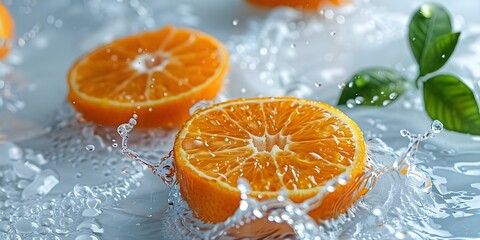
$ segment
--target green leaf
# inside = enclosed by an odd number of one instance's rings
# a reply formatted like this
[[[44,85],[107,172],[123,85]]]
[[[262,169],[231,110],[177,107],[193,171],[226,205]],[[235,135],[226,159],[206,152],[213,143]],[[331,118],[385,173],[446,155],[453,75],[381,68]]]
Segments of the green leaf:
[[[428,45],[427,49],[421,61],[420,68],[420,75],[425,75],[432,72],[436,71],[442,67],[448,60],[453,53],[459,39],[460,33],[450,33],[439,38],[434,41]]]
[[[468,133],[476,135],[480,135],[480,115],[478,105],[471,89],[460,80],[454,76],[448,75],[440,75],[431,78],[426,81],[423,86],[424,100],[425,108],[431,119],[436,119],[442,122],[446,129],[463,133]]]
[[[418,64],[422,64],[422,60],[428,48],[428,45],[441,36],[451,33],[452,31],[451,21],[448,13],[446,9],[440,5],[435,3],[424,3],[417,11],[412,18],[409,25],[409,40],[410,46]]]
[[[403,94],[407,87],[407,79],[402,75],[396,71],[382,67],[378,67],[376,68],[371,68],[363,70],[354,75],[346,84],[339,99],[338,105],[348,105],[356,101],[355,105],[380,106],[385,106],[396,99]]]

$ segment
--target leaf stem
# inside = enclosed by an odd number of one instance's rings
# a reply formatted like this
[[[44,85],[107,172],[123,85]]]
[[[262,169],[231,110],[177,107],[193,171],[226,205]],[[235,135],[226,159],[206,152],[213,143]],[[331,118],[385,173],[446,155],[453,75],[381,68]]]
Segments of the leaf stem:
[[[419,84],[420,80],[423,76],[420,74],[419,74],[416,79],[415,81],[415,85],[417,89],[419,88]]]

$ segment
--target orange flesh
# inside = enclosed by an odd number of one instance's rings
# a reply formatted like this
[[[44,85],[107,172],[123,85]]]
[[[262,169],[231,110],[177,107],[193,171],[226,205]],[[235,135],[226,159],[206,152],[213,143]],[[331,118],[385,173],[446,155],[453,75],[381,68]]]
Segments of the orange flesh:
[[[224,220],[235,211],[239,198],[236,181],[241,177],[250,182],[253,191],[252,195],[258,198],[268,198],[276,196],[281,188],[286,188],[292,200],[301,201],[316,194],[327,181],[349,171],[353,180],[345,186],[339,186],[340,195],[329,194],[335,198],[324,200],[321,211],[315,214],[315,218],[326,218],[335,216],[344,211],[363,193],[357,193],[361,183],[366,154],[362,135],[356,124],[339,111],[323,103],[288,98],[266,99],[238,100],[216,106],[195,115],[185,125],[177,137],[175,144],[176,165],[182,194],[192,209],[196,210],[199,217],[205,220],[215,222]],[[217,201],[210,196],[220,196],[231,201],[229,207],[224,207],[226,200],[222,201],[222,208],[226,209],[229,214],[221,214],[219,210],[204,202]]]
[[[138,122],[140,127],[171,127],[180,126],[189,116],[188,110],[196,101],[214,98],[219,91],[228,68],[228,55],[222,44],[208,35],[187,29],[178,29],[171,27],[166,27],[159,31],[145,33],[127,37],[101,47],[79,60],[71,69],[69,75],[69,99],[78,111],[82,113],[86,119],[102,124],[113,125],[119,125],[135,113],[142,119]]]

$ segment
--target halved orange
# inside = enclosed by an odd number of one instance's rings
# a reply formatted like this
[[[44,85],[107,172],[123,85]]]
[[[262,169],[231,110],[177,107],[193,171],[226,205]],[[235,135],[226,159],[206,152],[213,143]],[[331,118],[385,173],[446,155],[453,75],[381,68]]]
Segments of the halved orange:
[[[176,28],[168,26],[160,30],[126,37],[100,47],[82,57],[73,65],[68,74],[69,100],[78,112],[82,113],[84,118],[96,123],[117,126],[136,113],[141,121],[137,124],[141,127],[179,127],[189,118],[189,108],[198,101],[205,99],[213,99],[221,89],[229,65],[227,52],[222,43],[207,34],[185,28]]]
[[[347,211],[359,197],[366,193],[364,177],[366,164],[366,146],[360,129],[356,124],[339,110],[323,103],[308,100],[284,97],[286,98],[258,98],[233,100],[217,104],[195,113],[185,124],[177,135],[174,146],[175,168],[182,196],[199,219],[208,222],[220,222],[225,220],[235,212],[239,205],[240,195],[237,185],[238,178],[244,178],[251,184],[252,190],[251,196],[261,199],[277,197],[281,188],[287,189],[289,198],[296,202],[301,202],[317,194],[329,180],[340,176],[347,176],[344,180],[344,185],[339,185],[335,191],[325,196],[320,206],[309,213],[316,219],[332,218]]]
[[[338,6],[350,2],[350,0],[247,0],[247,2],[251,3],[258,6],[272,8],[272,7],[285,6],[306,10],[317,10],[321,7],[330,3]]]
[[[4,4],[0,2],[0,58],[3,58],[7,56],[9,52],[12,45],[12,41],[14,34],[14,21],[8,9]]]

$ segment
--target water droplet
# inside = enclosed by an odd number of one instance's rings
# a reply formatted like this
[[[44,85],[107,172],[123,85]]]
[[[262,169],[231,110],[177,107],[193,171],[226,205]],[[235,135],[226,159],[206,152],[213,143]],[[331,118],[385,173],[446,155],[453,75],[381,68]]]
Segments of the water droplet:
[[[338,15],[336,18],[336,22],[339,24],[344,24],[345,22],[345,17],[341,15]]]
[[[289,47],[294,48],[296,47],[296,44],[290,44],[292,45]]]
[[[320,82],[318,82],[314,84],[316,88],[317,87],[318,88],[322,86],[322,83]]]
[[[443,124],[438,120],[434,120],[431,125],[431,130],[435,133],[440,133],[443,129]]]
[[[364,102],[364,98],[361,96],[357,96],[355,99],[355,103],[358,105],[362,104]]]
[[[445,54],[442,54],[441,57],[442,58],[444,59],[446,56]]]
[[[29,220],[20,220],[14,224],[15,230],[16,228],[17,233],[30,233],[32,232],[37,228],[40,226],[35,222],[33,222]]]
[[[338,86],[339,89],[344,89],[346,86],[346,84],[344,83],[340,84]]]
[[[337,32],[334,31],[330,32],[331,37],[332,36],[335,36],[337,34],[335,33]]]
[[[392,92],[391,94],[390,92],[389,98],[392,100],[397,98],[398,94],[394,92]]]
[[[400,135],[404,137],[410,136],[410,132],[408,130],[404,129],[400,130]]]
[[[346,102],[346,106],[349,108],[354,108],[356,104],[355,100],[353,99],[348,99]]]
[[[117,143],[113,143],[112,146],[113,147],[115,148],[119,146],[118,145]]]
[[[238,19],[234,19],[232,22],[233,26],[237,26],[239,22],[239,20]]]
[[[375,208],[372,210],[372,214],[378,217],[382,216],[383,215],[383,211],[379,208]]]
[[[398,239],[404,239],[406,238],[408,234],[404,231],[397,231],[395,234],[395,238]]]
[[[90,144],[86,146],[86,150],[90,152],[94,151],[95,150],[95,146],[91,144]]]

